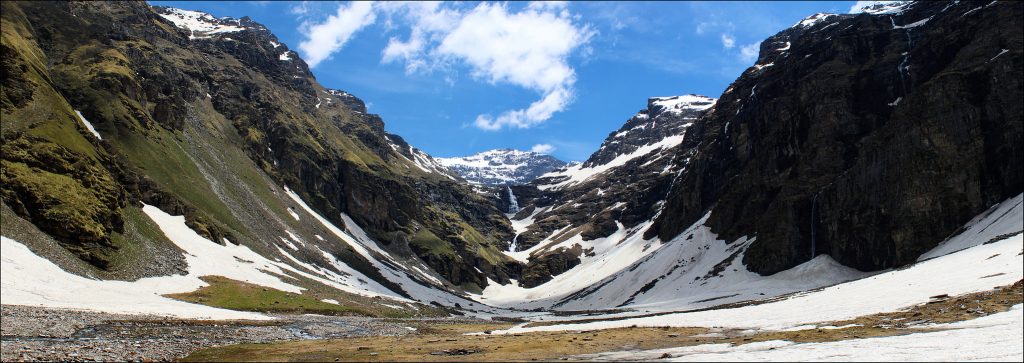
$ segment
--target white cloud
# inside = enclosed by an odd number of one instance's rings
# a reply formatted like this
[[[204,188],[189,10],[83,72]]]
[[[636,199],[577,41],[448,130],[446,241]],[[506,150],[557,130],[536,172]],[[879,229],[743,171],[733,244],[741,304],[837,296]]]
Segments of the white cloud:
[[[510,84],[538,92],[543,96],[524,109],[506,111],[497,116],[479,115],[473,125],[484,130],[499,130],[506,127],[529,128],[550,119],[554,113],[564,110],[572,102],[574,91],[575,71],[568,63],[568,57],[578,51],[586,51],[585,45],[595,33],[589,26],[576,24],[576,18],[565,9],[565,4],[532,3],[519,12],[511,11],[505,3],[482,3],[466,11],[460,11],[445,4],[431,3],[400,3],[381,8],[390,16],[404,16],[411,28],[407,40],[392,37],[382,53],[382,61],[386,63],[404,61],[407,72],[429,71],[456,63],[470,66],[473,77],[494,84]]]
[[[374,22],[377,17],[373,11],[374,4],[370,2],[355,1],[345,5],[339,5],[336,14],[330,16],[320,24],[305,24],[302,28],[305,38],[298,46],[304,55],[304,60],[313,68],[322,61],[328,58],[334,53],[340,50],[355,33]]]
[[[543,154],[548,154],[554,151],[555,147],[549,144],[536,144],[531,148],[531,152]]]
[[[740,50],[740,59],[744,62],[750,63],[756,60],[759,53],[760,43],[752,43],[747,45],[742,46]]]
[[[722,33],[721,36],[721,40],[724,48],[729,49],[733,48],[735,45],[735,39],[732,35],[724,33]]]

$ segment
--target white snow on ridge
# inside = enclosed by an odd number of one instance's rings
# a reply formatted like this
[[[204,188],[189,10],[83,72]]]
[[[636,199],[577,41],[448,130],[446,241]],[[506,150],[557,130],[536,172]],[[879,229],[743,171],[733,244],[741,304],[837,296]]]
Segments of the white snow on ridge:
[[[797,26],[805,28],[814,26],[816,24],[826,20],[830,17],[837,16],[837,14],[827,13],[816,13],[816,14],[809,16],[805,18],[799,22],[793,25],[793,27],[797,27]]]
[[[79,118],[90,132],[99,139],[102,140],[102,137],[90,122],[82,115],[80,111],[76,110],[75,111],[75,112]]]
[[[462,157],[436,158],[437,162],[449,169],[458,173],[465,179],[472,184],[524,184],[543,171],[551,170],[557,165],[551,164],[551,157],[541,153],[511,149],[495,149],[480,152],[473,155]]]
[[[717,99],[699,95],[689,94],[689,95],[665,97],[654,97],[650,98],[649,103],[653,105],[663,107],[669,112],[678,114],[685,110],[706,110],[714,105]]]
[[[957,323],[928,325],[927,328],[940,330],[906,335],[815,343],[795,343],[787,341],[771,341],[739,345],[723,344],[713,344],[642,351],[627,351],[603,353],[573,357],[586,360],[635,361],[656,360],[667,355],[666,361],[822,361],[830,360],[857,361],[1021,361],[1024,357],[1024,317],[1022,305],[1017,304],[1008,311]]]
[[[873,15],[895,14],[904,11],[913,1],[898,0],[898,1],[887,0],[885,1],[857,1],[850,9],[850,13],[865,13]]]
[[[683,141],[684,135],[675,135],[664,138],[658,142],[639,147],[631,153],[618,156],[608,163],[586,168],[581,164],[573,165],[563,170],[553,172],[542,175],[541,177],[548,177],[561,178],[561,180],[553,184],[539,185],[538,188],[542,190],[552,189],[556,189],[580,183],[594,176],[605,172],[616,167],[621,166],[633,159],[653,152],[671,148],[679,144]]]
[[[157,13],[163,18],[173,23],[176,27],[191,31],[189,39],[204,38],[208,38],[208,36],[204,37],[204,35],[237,32],[246,29],[245,27],[225,24],[224,19],[218,19],[209,14],[197,11],[192,11],[173,8],[167,8],[168,13]],[[195,35],[199,32],[199,36]]]

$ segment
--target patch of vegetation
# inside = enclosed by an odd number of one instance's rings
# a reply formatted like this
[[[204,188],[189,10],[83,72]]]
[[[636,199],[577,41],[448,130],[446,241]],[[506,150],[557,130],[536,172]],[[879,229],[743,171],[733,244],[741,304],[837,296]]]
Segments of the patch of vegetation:
[[[271,313],[287,313],[302,314],[307,313],[329,315],[354,315],[371,316],[375,315],[365,309],[324,302],[302,294],[292,293],[217,276],[206,276],[201,279],[210,285],[192,292],[166,295],[171,298],[225,309]]]
[[[44,140],[20,138],[2,145],[3,158],[0,162],[0,181],[4,186],[0,191],[3,199],[16,213],[29,219],[41,229],[53,236],[66,248],[84,260],[100,268],[107,268],[110,256],[117,248],[110,241],[111,232],[122,230],[122,222],[119,212],[125,201],[124,192],[109,173],[93,159]]]
[[[428,229],[426,228],[421,228],[412,238],[410,241],[410,246],[416,251],[418,255],[422,255],[427,254],[437,256],[448,256],[453,258],[458,257],[454,250],[452,249],[451,244],[441,239]]]

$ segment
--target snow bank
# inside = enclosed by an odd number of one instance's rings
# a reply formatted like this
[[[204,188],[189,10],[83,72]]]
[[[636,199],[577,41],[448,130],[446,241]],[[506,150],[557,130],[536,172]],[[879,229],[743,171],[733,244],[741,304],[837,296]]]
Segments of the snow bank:
[[[566,310],[598,310],[620,308],[634,310],[619,315],[637,315],[648,312],[660,312],[702,308],[739,301],[758,300],[850,281],[870,275],[841,265],[827,256],[820,256],[792,269],[770,276],[762,276],[749,271],[742,263],[743,251],[754,240],[742,239],[731,243],[721,240],[704,225],[706,216],[671,241],[663,243],[656,239],[644,240],[641,232],[649,226],[650,221],[628,230],[623,227],[608,237],[584,242],[579,234],[554,246],[546,246],[544,241],[528,250],[508,255],[524,260],[530,253],[578,244],[593,255],[582,255],[580,264],[539,286],[527,289],[514,285],[490,284],[478,298],[482,301],[496,306]],[[541,320],[555,321],[572,318],[548,316]]]
[[[202,237],[187,226],[183,216],[172,216],[153,206],[144,205],[142,210],[178,248],[184,251],[188,274],[145,278],[130,282],[94,280],[67,273],[45,259],[32,253],[24,245],[5,237],[3,241],[3,303],[81,309],[117,313],[166,315],[187,318],[214,319],[269,319],[264,315],[211,308],[166,298],[160,295],[190,292],[207,285],[200,277],[217,276],[299,294],[305,289],[282,281],[279,276],[302,276],[346,292],[372,297],[382,297],[397,301],[409,301],[322,251],[323,256],[342,274],[300,261],[284,250],[277,250],[298,268],[283,262],[270,260],[245,246],[227,243],[220,245]],[[286,230],[290,239],[296,243],[303,244],[299,237]],[[287,238],[279,237],[289,248],[298,249]]]
[[[584,263],[548,283],[532,289],[523,289],[513,286],[493,286],[484,291],[484,301],[506,305],[551,303],[564,296],[572,297],[561,302],[559,308],[567,310],[607,309],[621,305],[642,312],[660,312],[709,307],[739,301],[756,300],[828,286],[821,290],[802,293],[777,302],[731,309],[724,309],[576,325],[551,326],[524,330],[558,330],[607,328],[633,325],[662,326],[722,326],[740,328],[783,329],[809,323],[844,319],[903,308],[928,301],[931,296],[942,294],[958,295],[1010,284],[1022,278],[1022,235],[1024,210],[1022,194],[996,205],[966,224],[961,233],[949,239],[921,257],[921,262],[908,268],[871,275],[842,266],[827,256],[820,256],[795,268],[769,276],[761,276],[748,271],[741,263],[743,251],[753,240],[743,239],[727,244],[703,225],[706,216],[670,242],[651,245],[658,252],[648,251],[642,255],[603,252],[598,248],[595,262],[607,257],[635,261],[611,272]],[[629,250],[635,241],[628,239],[614,244],[615,249]],[[590,287],[579,291],[573,280],[580,280]],[[544,317],[548,321],[572,319],[563,317]],[[634,312],[607,316],[638,315]],[[594,276],[609,276],[596,281]]]
[[[979,245],[999,236],[1020,232],[1024,229],[1024,193],[993,206],[987,211],[966,224],[966,230],[951,238],[941,243],[935,248],[919,257],[919,262]]]
[[[192,291],[203,283],[181,276],[150,278],[134,282],[93,280],[66,272],[48,260],[35,254],[22,244],[7,237],[0,237],[2,261],[0,265],[0,293],[4,304],[25,305],[77,309],[130,314],[147,314],[200,319],[243,319],[262,320],[270,318],[261,314],[228,310],[188,303],[163,297],[163,293]]]
[[[580,324],[569,324],[526,328],[516,327],[503,332],[545,331],[601,329],[631,326],[682,326],[739,328],[779,330],[804,324],[851,319],[861,316],[901,309],[929,301],[931,296],[943,294],[958,295],[988,290],[999,286],[1010,285],[1024,277],[1024,267],[1020,254],[1024,245],[1024,236],[1019,234],[1010,238],[921,262],[908,268],[883,273],[862,279],[792,296],[779,301],[736,308],[669,314],[648,317]]]
[[[942,331],[895,336],[820,343],[805,343],[799,344],[787,341],[769,341],[736,346],[729,344],[712,344],[644,351],[612,352],[578,357],[589,360],[610,360],[615,361],[638,360],[654,360],[666,354],[672,356],[665,361],[922,361],[1024,361],[1024,318],[1022,306],[1018,304],[1009,311],[962,322],[927,326]]]

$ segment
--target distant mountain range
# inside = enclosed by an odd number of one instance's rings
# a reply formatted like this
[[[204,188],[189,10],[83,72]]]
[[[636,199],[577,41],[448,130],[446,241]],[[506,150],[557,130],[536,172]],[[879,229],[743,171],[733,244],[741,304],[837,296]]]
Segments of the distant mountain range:
[[[440,158],[435,159],[473,184],[488,186],[509,185],[523,185],[546,173],[565,167],[569,164],[550,155],[533,152],[510,149],[496,149],[482,152],[466,157]]]

